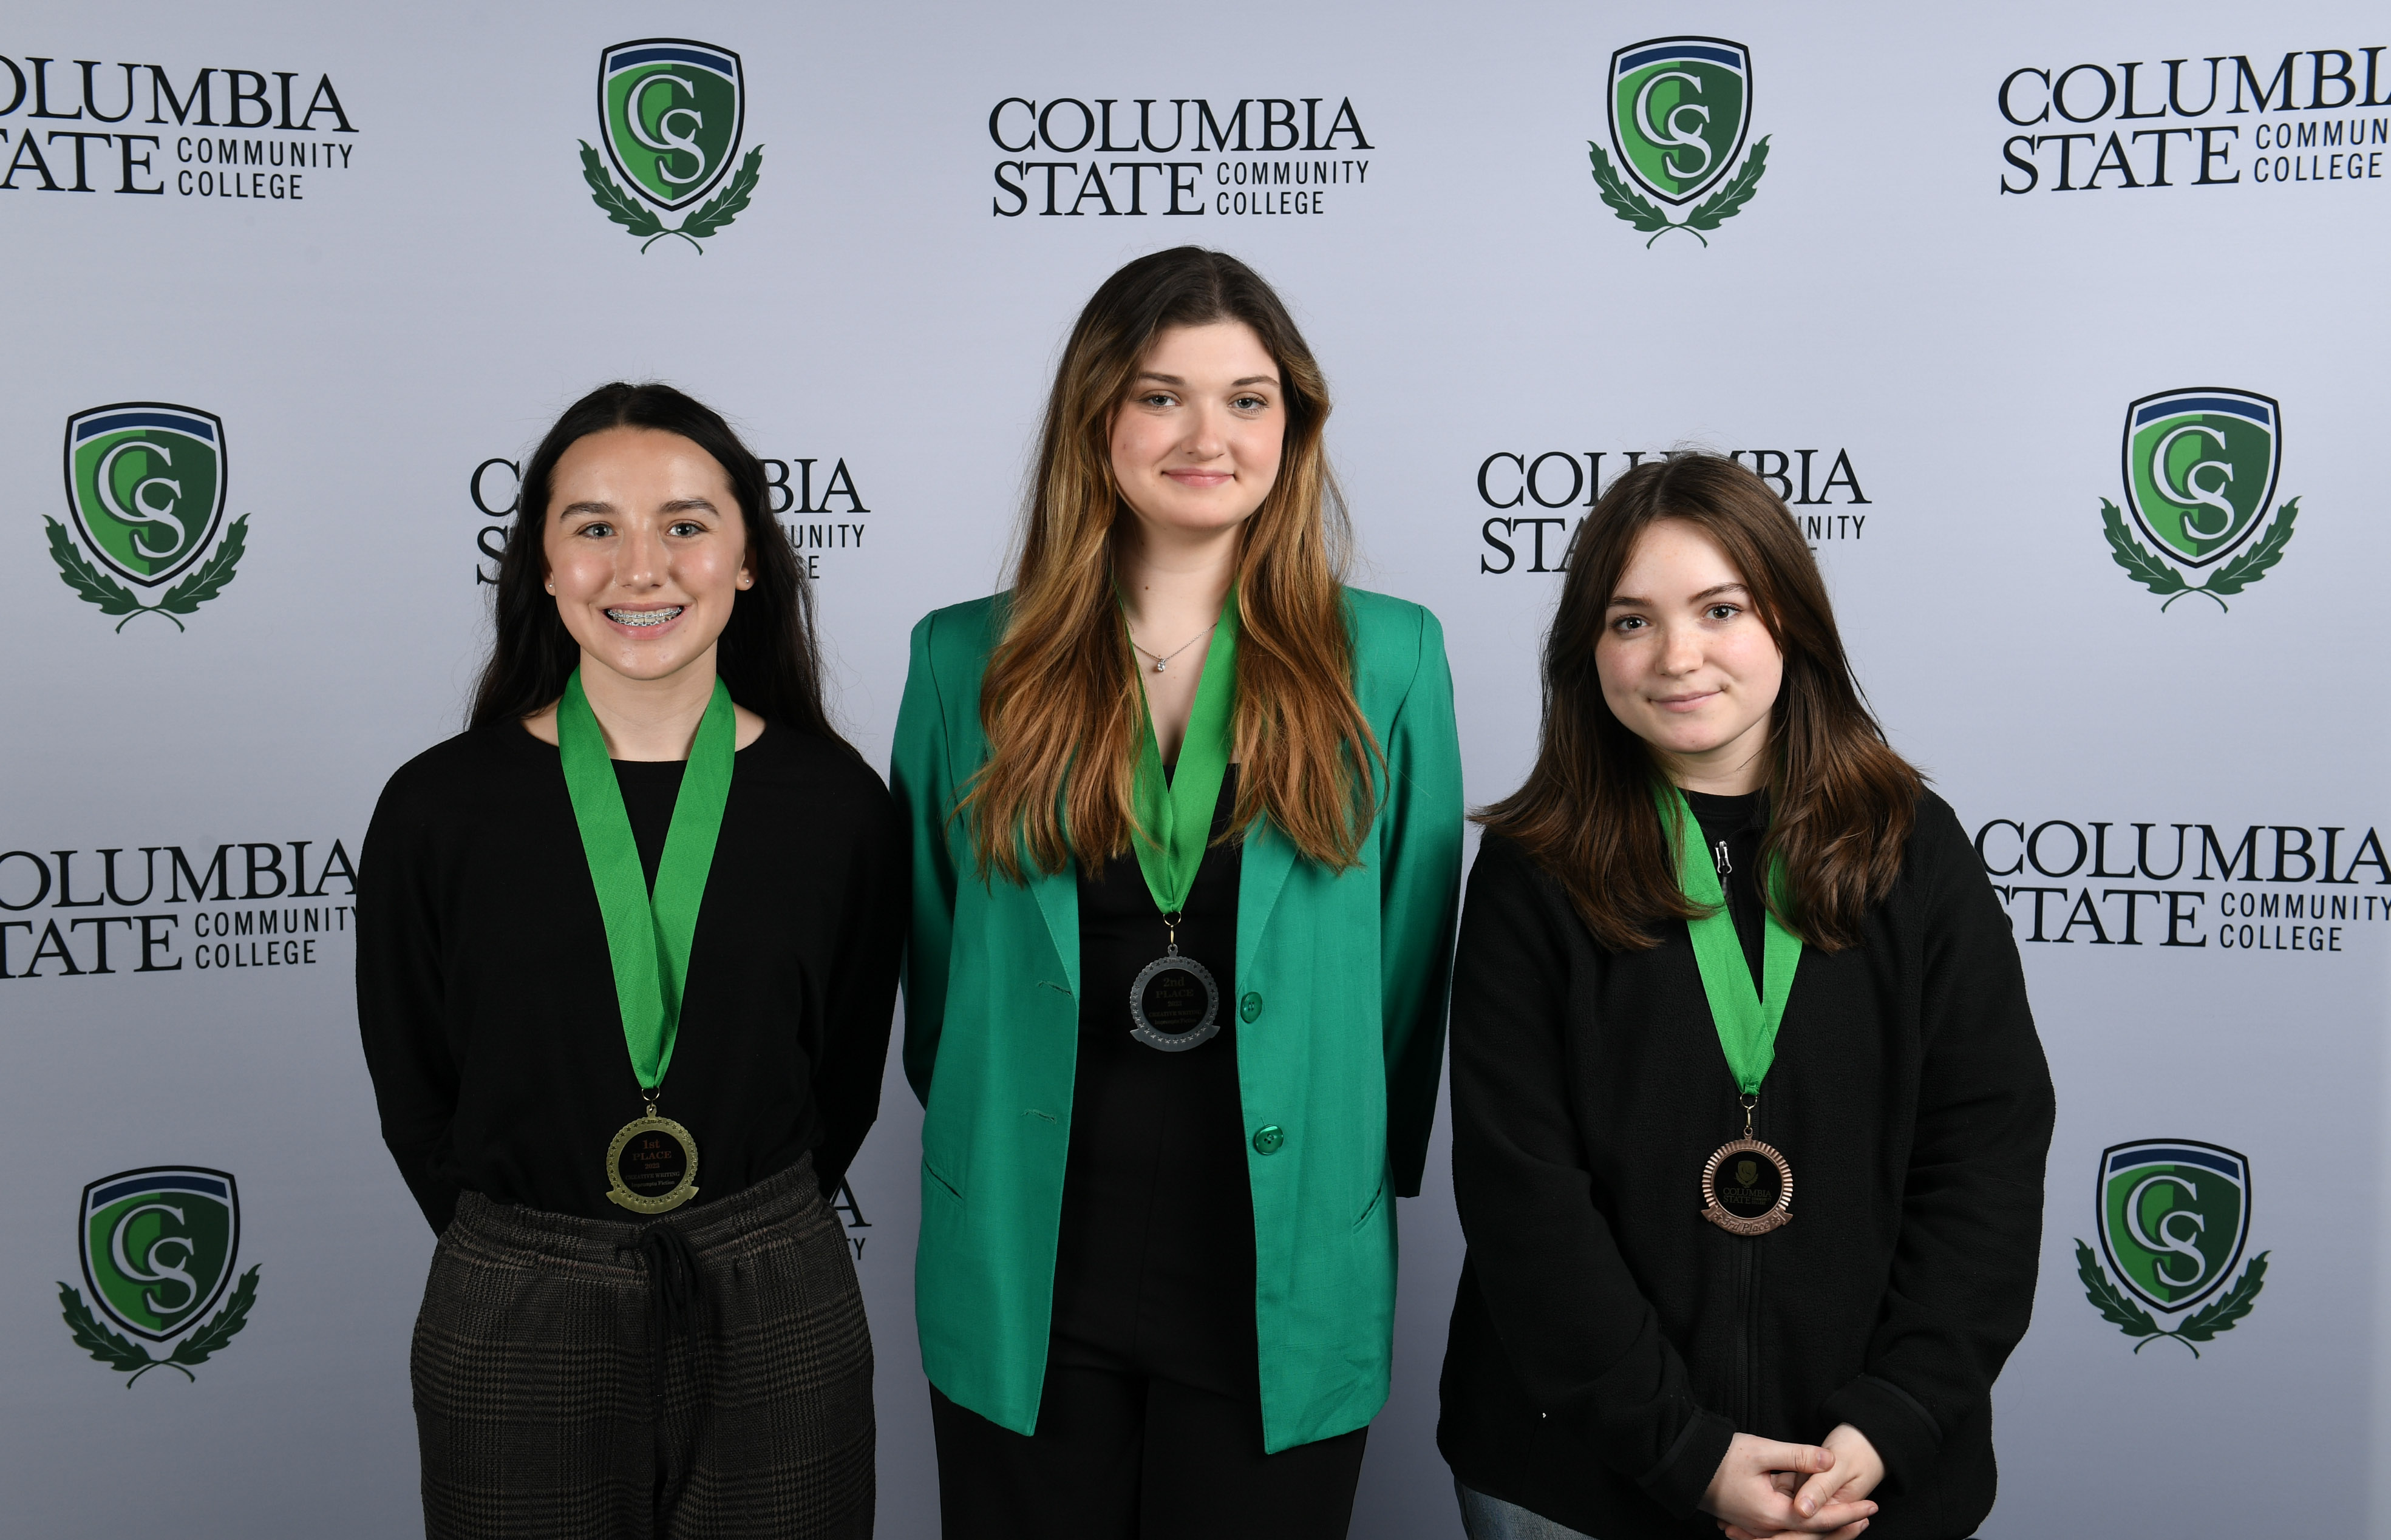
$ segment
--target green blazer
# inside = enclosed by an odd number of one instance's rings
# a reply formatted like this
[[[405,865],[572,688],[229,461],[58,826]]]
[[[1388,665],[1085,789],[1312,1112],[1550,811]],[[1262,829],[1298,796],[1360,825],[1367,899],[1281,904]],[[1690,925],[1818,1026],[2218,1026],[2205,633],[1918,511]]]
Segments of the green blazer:
[[[1397,1264],[1392,1194],[1417,1193],[1440,1079],[1462,843],[1461,775],[1451,683],[1439,622],[1424,607],[1348,589],[1359,703],[1384,750],[1388,772],[1360,866],[1337,877],[1306,859],[1267,821],[1249,832],[1242,853],[1235,968],[1238,1070],[1255,1222],[1260,1386],[1266,1450],[1271,1453],[1365,1426],[1388,1396]],[[904,1049],[905,1072],[925,1108],[915,1307],[924,1365],[931,1382],[956,1403],[1023,1435],[1035,1431],[1045,1367],[1079,1025],[1077,877],[1068,869],[1021,884],[980,877],[964,824],[950,815],[989,751],[978,715],[982,671],[1002,626],[1002,596],[932,612],[916,626],[889,777],[911,840],[912,897]]]

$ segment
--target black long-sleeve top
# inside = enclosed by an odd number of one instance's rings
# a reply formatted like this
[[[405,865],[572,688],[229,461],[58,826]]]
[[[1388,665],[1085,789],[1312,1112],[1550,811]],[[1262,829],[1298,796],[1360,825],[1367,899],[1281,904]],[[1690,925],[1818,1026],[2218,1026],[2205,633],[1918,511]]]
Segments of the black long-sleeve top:
[[[604,928],[556,750],[509,721],[458,736],[407,763],[388,782],[369,828],[359,868],[357,978],[359,1024],[386,1143],[433,1230],[445,1229],[462,1190],[549,1212],[617,1221],[637,1217],[608,1201],[604,1157],[616,1130],[643,1112],[621,1024]],[[694,935],[676,1045],[657,1110],[689,1127],[698,1145],[697,1203],[721,1200],[793,1164],[810,1149],[824,1192],[834,1191],[876,1115],[905,920],[905,869],[894,805],[874,772],[838,744],[773,724],[740,751]],[[615,762],[616,772],[650,884],[653,884],[683,764]]]
[[[1682,923],[1648,952],[1611,954],[1593,941],[1558,883],[1505,838],[1487,837],[1469,880],[1451,1007],[1454,1180],[1468,1248],[1444,1368],[1440,1444],[1462,1482],[1606,1540],[1715,1534],[1696,1507],[1735,1432],[1813,1444],[1846,1421],[1869,1438],[1888,1469],[1869,1540],[1969,1536],[1995,1496],[1989,1389],[2031,1315],[2054,1099],[2010,927],[1951,809],[1926,794],[1893,892],[1866,915],[1861,945],[1831,955],[1805,946],[1758,1105],[1754,1136],[1784,1151],[1795,1175],[1790,1224],[1756,1238],[1731,1235],[1700,1219],[1700,1172],[1711,1150],[1742,1133],[1742,1117]]]
[[[1237,1067],[1238,997],[1234,973],[1242,844],[1233,841],[1208,845],[1176,934],[1181,951],[1211,972],[1219,991],[1217,1035],[1189,1049],[1165,1053],[1132,1038],[1129,995],[1137,974],[1163,953],[1170,938],[1137,860],[1127,854],[1105,865],[1101,881],[1078,871],[1082,1004],[1051,1324],[1053,1362],[1077,1367],[1136,1367],[1155,1376],[1253,1402],[1260,1395],[1256,1341],[1254,1219]],[[1218,795],[1209,838],[1221,841],[1234,813],[1239,768],[1231,765]]]

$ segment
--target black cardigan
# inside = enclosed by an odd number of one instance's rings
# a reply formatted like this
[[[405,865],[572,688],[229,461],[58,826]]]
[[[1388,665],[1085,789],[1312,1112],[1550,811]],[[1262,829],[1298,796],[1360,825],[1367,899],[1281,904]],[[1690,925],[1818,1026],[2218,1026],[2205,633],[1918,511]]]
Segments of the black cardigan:
[[[1759,1238],[1733,1236],[1700,1219],[1700,1170],[1712,1149],[1741,1133],[1741,1116],[1683,924],[1648,952],[1614,955],[1595,943],[1557,883],[1510,841],[1489,835],[1470,877],[1451,1005],[1454,1183],[1468,1246],[1444,1367],[1440,1445],[1463,1482],[1605,1540],[1716,1534],[1696,1508],[1735,1431],[1814,1444],[1845,1421],[1868,1435],[1888,1469],[1869,1540],[1969,1536],[1995,1497],[1989,1388],[2031,1315],[2054,1100],[2010,926],[1951,808],[1925,794],[1895,889],[1866,916],[1861,945],[1831,956],[1805,946],[1759,1105],[1755,1136],[1784,1151],[1795,1174],[1790,1224]]]
[[[391,777],[368,832],[359,875],[356,981],[360,1026],[387,1145],[433,1229],[445,1229],[461,1189],[544,1211],[620,1222],[638,1218],[606,1200],[604,1156],[616,1130],[642,1110],[624,1037],[603,924],[556,749],[510,721],[488,725],[427,751]],[[901,839],[892,802],[874,772],[843,746],[774,724],[739,752],[694,936],[680,1023],[658,1111],[687,1125],[699,1143],[698,1204],[721,1200],[795,1163],[810,1149],[824,1194],[833,1193],[876,1115],[902,940],[906,895]],[[616,765],[652,882],[681,765]]]

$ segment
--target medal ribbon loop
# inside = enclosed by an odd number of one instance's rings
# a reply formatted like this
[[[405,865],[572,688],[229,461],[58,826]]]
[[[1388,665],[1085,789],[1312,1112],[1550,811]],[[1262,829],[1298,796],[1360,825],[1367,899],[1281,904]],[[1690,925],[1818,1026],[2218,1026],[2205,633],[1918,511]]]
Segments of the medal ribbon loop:
[[[1743,1097],[1754,1099],[1773,1063],[1774,1046],[1799,963],[1803,942],[1781,923],[1774,910],[1764,908],[1763,983],[1756,991],[1712,856],[1688,802],[1675,787],[1662,784],[1654,789],[1664,829],[1674,824],[1677,832],[1679,882],[1686,898],[1708,911],[1687,921],[1693,949],[1715,1028],[1729,1068]],[[1782,860],[1773,859],[1765,874],[1769,892],[1780,897],[1786,890]]]
[[[696,921],[713,859],[734,768],[736,722],[728,688],[718,677],[698,728],[677,798],[652,896],[613,764],[576,669],[567,683],[557,713],[562,770],[604,923],[627,1048],[640,1085],[653,1099],[671,1061]]]
[[[1174,775],[1165,777],[1141,672],[1138,675],[1143,735],[1132,784],[1132,848],[1151,894],[1163,916],[1175,918],[1183,912],[1200,866],[1232,749],[1237,606],[1233,584],[1210,640]]]

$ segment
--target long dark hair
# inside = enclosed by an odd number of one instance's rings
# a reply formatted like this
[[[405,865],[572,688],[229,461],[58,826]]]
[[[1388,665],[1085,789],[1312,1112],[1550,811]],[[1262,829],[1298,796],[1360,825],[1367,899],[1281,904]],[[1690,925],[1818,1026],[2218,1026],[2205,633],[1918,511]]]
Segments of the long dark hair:
[[[1229,255],[1187,245],[1140,257],[1108,277],[1086,304],[1069,338],[1050,394],[1006,629],[985,670],[979,710],[991,750],[963,804],[982,866],[1019,881],[1028,869],[1058,871],[1076,854],[1092,872],[1130,849],[1132,774],[1144,711],[1115,584],[1117,542],[1132,519],[1111,470],[1110,428],[1156,336],[1171,327],[1235,321],[1251,327],[1278,367],[1286,415],[1280,469],[1272,489],[1240,532],[1235,578],[1238,615],[1233,755],[1241,765],[1233,827],[1242,830],[1265,813],[1304,855],[1338,871],[1355,865],[1375,809],[1369,771],[1379,749],[1353,695],[1351,650],[1340,584],[1350,535],[1347,513],[1328,465],[1322,434],[1331,407],[1323,373],[1285,305],[1259,274]]]
[[[1613,595],[1640,535],[1658,520],[1675,519],[1697,526],[1717,543],[1739,573],[1783,658],[1782,684],[1769,721],[1770,820],[1762,855],[1782,854],[1791,892],[1765,896],[1787,927],[1826,952],[1856,944],[1863,910],[1887,894],[1897,877],[1923,778],[1889,747],[1853,675],[1818,570],[1791,514],[1763,480],[1731,459],[1688,453],[1629,470],[1603,495],[1570,542],[1562,592],[1543,658],[1544,703],[1538,758],[1522,788],[1479,815],[1485,828],[1517,841],[1562,884],[1597,942],[1620,952],[1653,946],[1661,923],[1700,914],[1679,889],[1674,853],[1652,800],[1661,773],[1645,742],[1615,717],[1603,696],[1595,659]]]
[[[590,434],[619,427],[651,429],[682,436],[710,456],[723,469],[739,506],[753,586],[738,595],[717,645],[717,668],[735,702],[778,725],[848,746],[832,725],[823,704],[811,590],[785,530],[769,512],[763,466],[718,414],[669,384],[617,382],[599,387],[566,409],[523,467],[516,520],[508,539],[495,590],[493,646],[479,680],[470,716],[471,727],[530,715],[559,699],[581,655],[545,585],[544,532],[555,467],[573,443]]]

